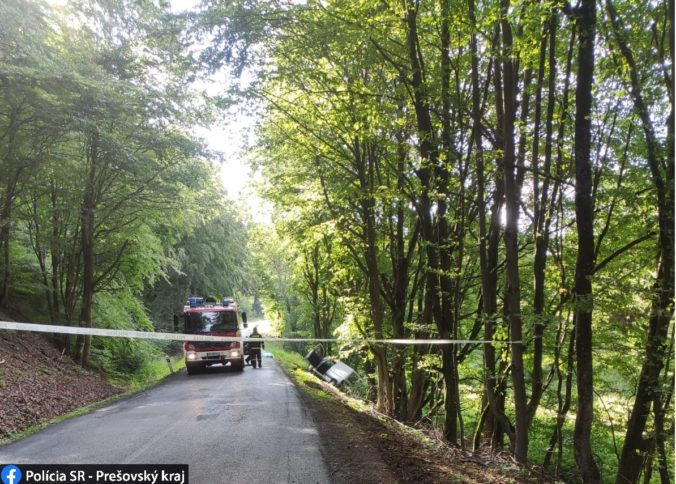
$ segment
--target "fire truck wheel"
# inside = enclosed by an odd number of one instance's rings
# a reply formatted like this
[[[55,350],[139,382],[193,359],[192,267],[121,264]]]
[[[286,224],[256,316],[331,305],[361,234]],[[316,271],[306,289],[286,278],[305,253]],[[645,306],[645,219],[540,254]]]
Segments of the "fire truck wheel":
[[[186,363],[186,367],[188,375],[192,375],[193,374],[198,373],[201,368],[201,366],[199,365],[188,363]]]
[[[239,362],[234,362],[234,360],[231,364],[232,366],[235,371],[242,372],[244,369],[244,360],[243,358],[238,361]]]

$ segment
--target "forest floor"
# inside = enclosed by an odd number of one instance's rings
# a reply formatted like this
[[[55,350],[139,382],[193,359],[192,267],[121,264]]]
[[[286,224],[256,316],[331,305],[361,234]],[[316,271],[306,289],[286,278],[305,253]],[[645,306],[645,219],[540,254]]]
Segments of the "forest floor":
[[[112,385],[96,373],[83,369],[59,351],[44,337],[29,333],[22,334],[0,331],[0,412],[0,444],[7,442],[10,437],[31,427],[47,423],[51,420],[124,391]]]

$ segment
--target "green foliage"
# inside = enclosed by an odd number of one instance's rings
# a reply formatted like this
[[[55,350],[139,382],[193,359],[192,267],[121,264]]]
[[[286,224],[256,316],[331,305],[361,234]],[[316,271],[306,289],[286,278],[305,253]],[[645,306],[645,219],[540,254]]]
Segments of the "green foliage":
[[[296,259],[296,252],[291,250],[289,241],[279,237],[278,233],[271,227],[260,226],[253,228],[249,241],[251,250],[252,272],[258,279],[259,296],[263,306],[265,316],[271,323],[278,333],[283,335],[296,334],[302,336],[307,336],[308,326],[299,324],[301,297],[294,285],[298,280],[294,271]]]
[[[169,330],[173,328],[173,315],[180,312],[186,299],[191,295],[201,295],[212,294],[235,297],[240,304],[240,309],[248,309],[247,304],[240,297],[254,292],[256,287],[252,279],[252,273],[248,242],[248,229],[235,213],[232,205],[220,196],[215,185],[212,181],[205,189],[210,189],[214,198],[206,197],[208,211],[194,214],[201,223],[182,228],[184,235],[171,247],[172,263],[162,277],[146,288],[143,298],[150,310],[157,327]]]
[[[457,398],[465,436],[477,430],[486,403],[482,397],[491,378],[504,387],[505,415],[514,420],[513,360],[510,312],[521,314],[527,397],[533,398],[534,417],[528,434],[531,460],[541,463],[564,399],[573,402],[562,427],[559,477],[570,481],[578,478],[571,449],[575,402],[575,348],[571,346],[575,311],[592,311],[595,404],[594,449],[605,479],[612,480],[651,332],[648,326],[657,293],[655,253],[668,254],[673,235],[659,217],[673,209],[673,189],[660,190],[660,177],[673,186],[673,61],[668,44],[671,21],[666,2],[605,1],[598,15],[598,39],[591,123],[595,266],[592,278],[593,296],[574,298],[577,246],[574,155],[576,19],[562,14],[559,2],[462,2],[381,3],[370,1],[279,2],[272,0],[204,1],[199,11],[173,16],[166,3],[82,0],[59,10],[42,3],[8,0],[0,5],[0,297],[21,301],[32,318],[75,324],[83,318],[85,236],[92,236],[95,327],[173,330],[173,318],[190,294],[233,295],[247,311],[255,302],[280,336],[339,337],[329,349],[365,376],[357,393],[382,403],[396,393],[388,410],[400,418],[439,423],[444,416],[444,398]],[[261,193],[275,205],[274,227],[255,227],[246,222],[220,186],[212,153],[191,133],[219,117],[236,94],[263,111],[251,156],[261,175]],[[136,382],[153,378],[177,346],[144,341],[94,339],[92,363],[120,380]],[[504,222],[505,115],[513,123],[520,211],[517,231],[521,300],[518,308],[506,308]],[[493,344],[457,344],[446,362],[439,347],[397,350],[352,342],[375,337],[432,338],[491,339]],[[248,77],[215,100],[191,87],[201,69]],[[669,359],[658,379],[658,394],[668,402],[666,427],[672,427],[673,364]],[[512,80],[517,108],[506,114],[503,95]],[[302,360],[278,353],[283,364],[306,366]],[[418,411],[410,411],[416,389],[421,392]],[[611,2],[623,24],[613,26]],[[673,271],[660,283],[673,288]],[[507,78],[507,66],[516,68],[514,79]],[[673,301],[660,309],[673,314]],[[673,342],[673,321],[665,332]],[[388,376],[377,382],[379,368]]]
[[[514,60],[517,109],[513,114],[521,209],[518,232],[521,297],[519,311],[523,327],[525,383],[537,411],[530,432],[532,460],[540,462],[566,391],[567,378],[573,378],[572,404],[575,409],[574,374],[568,374],[567,361],[575,310],[593,311],[593,346],[597,414],[593,430],[605,478],[611,480],[617,464],[608,427],[612,419],[617,439],[624,432],[646,340],[646,326],[654,293],[658,203],[646,163],[647,149],[629,98],[627,67],[611,38],[605,12],[599,14],[599,40],[592,122],[592,152],[596,272],[592,276],[593,293],[584,300],[572,298],[577,246],[573,161],[576,20],[562,14],[559,3],[546,2],[537,4],[513,3],[503,15],[501,2],[473,2],[475,23],[469,22],[468,2],[423,2],[408,11],[405,4],[333,1],[320,3],[236,2],[226,8],[237,20],[218,21],[224,7],[209,2],[202,21],[219,27],[215,47],[230,38],[232,47],[206,51],[215,65],[234,57],[251,62],[261,74],[249,93],[266,108],[254,161],[263,174],[262,193],[275,204],[276,233],[268,232],[256,244],[257,273],[262,273],[267,316],[281,321],[294,334],[308,334],[317,311],[313,311],[313,286],[318,279],[336,304],[335,334],[347,341],[381,334],[387,338],[399,331],[395,301],[405,308],[403,332],[406,337],[433,337],[440,334],[435,309],[426,307],[435,297],[423,275],[450,279],[453,297],[441,310],[451,315],[453,337],[481,339],[490,324],[496,368],[487,368],[481,345],[456,346],[465,435],[478,424],[485,402],[480,398],[487,375],[505,382],[508,417],[513,418],[512,345],[498,343],[512,339],[508,308],[504,308],[504,249],[501,240],[495,248],[495,266],[482,271],[479,255],[479,213],[499,220],[486,231],[503,235],[500,204],[504,145],[502,98],[504,62]],[[625,23],[628,45],[644,55],[640,79],[661,144],[670,128],[663,122],[671,105],[662,66],[668,66],[666,3],[645,5],[615,1]],[[431,377],[425,385],[428,411],[443,397],[437,381],[443,365],[437,348],[398,362],[388,347],[386,355],[390,379],[403,369],[407,382],[420,367]],[[375,377],[374,355],[352,343],[341,345],[340,356]],[[575,480],[571,421],[563,427],[562,477]],[[481,319],[485,273],[496,273],[494,317]],[[482,167],[474,140],[472,71],[476,73],[482,135]],[[413,252],[403,293],[389,294],[398,274],[401,249]],[[419,243],[411,246],[412,235],[430,214],[433,236],[416,233]],[[440,239],[441,202],[448,204],[443,217],[452,233],[446,240]],[[452,259],[447,268],[432,267],[434,254]],[[506,24],[514,36],[509,49],[500,41]],[[430,131],[421,132],[421,113],[429,111]],[[477,64],[472,64],[471,42],[477,39]],[[321,264],[312,264],[315,248],[322,249]],[[420,61],[420,72],[410,62],[414,56]],[[672,369],[661,377],[672,383]],[[533,394],[542,381],[542,396]],[[535,258],[544,253],[544,267]]]
[[[86,238],[91,239],[94,265],[87,290],[95,295],[91,320],[93,327],[172,330],[172,314],[192,291],[242,296],[252,291],[248,278],[247,230],[217,178],[217,159],[193,134],[200,124],[213,118],[212,107],[205,104],[207,96],[192,87],[195,66],[180,38],[182,20],[172,15],[167,3],[83,0],[58,8],[41,2],[11,1],[0,4],[0,189],[0,304],[11,305],[31,320],[71,324],[90,323],[83,300],[86,277],[83,264]],[[94,337],[92,364],[125,383],[147,381],[164,365],[164,353],[175,354],[179,346]]]
[[[163,359],[161,347],[153,342],[145,340],[100,337],[94,338],[91,364],[110,376],[114,381],[123,382],[148,382],[152,375],[150,369],[157,360]],[[119,296],[104,293],[97,296],[95,302],[95,326],[116,329],[131,329],[141,331],[149,331],[154,329],[139,301],[127,292]]]

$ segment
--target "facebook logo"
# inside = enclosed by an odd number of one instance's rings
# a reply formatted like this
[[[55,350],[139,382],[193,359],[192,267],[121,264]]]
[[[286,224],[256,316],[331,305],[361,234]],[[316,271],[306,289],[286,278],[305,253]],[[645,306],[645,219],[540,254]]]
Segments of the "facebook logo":
[[[13,465],[6,465],[2,470],[0,474],[3,484],[19,484],[22,478],[22,474],[20,470],[17,466]]]

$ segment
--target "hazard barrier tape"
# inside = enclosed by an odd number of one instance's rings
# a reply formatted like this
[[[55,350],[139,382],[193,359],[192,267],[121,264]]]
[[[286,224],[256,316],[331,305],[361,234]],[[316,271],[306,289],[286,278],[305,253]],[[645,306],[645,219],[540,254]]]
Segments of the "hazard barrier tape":
[[[150,332],[127,330],[79,327],[28,323],[4,321],[0,321],[0,329],[20,331],[50,333],[130,338],[161,340],[186,341],[215,341],[222,342],[245,341],[292,342],[337,342],[372,343],[402,345],[435,345],[458,344],[485,344],[490,343],[513,344],[521,344],[523,341],[497,341],[475,340],[439,339],[332,339],[310,338],[279,338],[263,337],[259,338],[216,336],[208,335]]]

